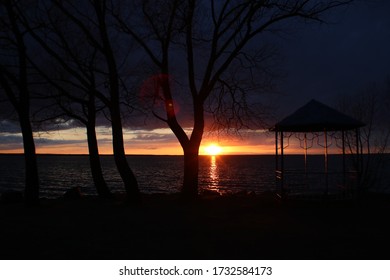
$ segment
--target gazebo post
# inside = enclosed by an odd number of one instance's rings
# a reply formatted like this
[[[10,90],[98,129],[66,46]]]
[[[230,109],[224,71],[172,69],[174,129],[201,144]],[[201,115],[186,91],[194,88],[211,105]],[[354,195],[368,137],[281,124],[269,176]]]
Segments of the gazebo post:
[[[284,181],[284,145],[283,136],[283,132],[281,129],[280,133],[280,137],[281,137],[280,141],[281,145],[281,168],[280,173],[281,179],[281,193],[283,200],[285,196]]]
[[[308,150],[307,145],[307,134],[305,131],[304,136],[304,159],[305,173],[306,178],[307,176],[307,148]]]
[[[275,156],[276,154],[275,163],[275,171],[278,171],[279,169],[279,165],[278,156],[279,158],[278,151],[278,132],[276,128],[275,131]]]
[[[360,147],[359,142],[360,132],[358,127],[355,132],[356,136],[356,159],[357,163],[356,161],[357,183],[357,193],[358,199],[360,198],[361,184],[360,184],[362,168],[362,161],[360,153]]]
[[[324,131],[325,149],[324,161],[325,177],[326,192],[325,194],[327,197],[328,193],[328,143],[327,134],[327,130],[325,129]]]
[[[343,187],[345,191],[346,183],[346,161],[345,156],[346,158],[345,149],[345,130],[342,130],[342,153],[343,175]]]

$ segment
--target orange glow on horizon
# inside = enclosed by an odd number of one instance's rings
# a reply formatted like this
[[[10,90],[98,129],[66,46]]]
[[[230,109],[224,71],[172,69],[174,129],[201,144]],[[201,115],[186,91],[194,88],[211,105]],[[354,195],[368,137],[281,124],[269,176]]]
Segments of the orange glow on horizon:
[[[273,154],[275,153],[275,149],[273,145],[228,145],[228,144],[224,146],[209,144],[200,147],[200,155],[205,155],[209,156],[216,155],[260,155]],[[125,149],[126,155],[183,155],[183,151],[179,144],[173,143],[166,143],[168,144],[155,147],[148,146],[144,147],[145,146],[126,145]],[[76,146],[71,144],[67,145],[61,144],[63,145],[55,145],[49,146],[39,145],[36,149],[37,154],[88,154],[88,147],[83,145]],[[112,155],[112,145],[99,145],[99,153],[102,155]],[[23,147],[18,148],[8,149],[0,148],[0,154],[5,153],[23,153]],[[288,150],[289,153],[301,153],[301,150]]]
[[[178,141],[172,137],[170,129],[156,129],[151,131],[147,130],[135,131],[125,130],[124,137],[125,149],[126,155],[183,155],[183,150]],[[250,155],[275,154],[274,139],[263,135],[261,133],[256,133],[255,137],[243,139],[227,138],[220,138],[216,140],[205,138],[199,150],[199,155]],[[36,145],[36,150],[37,154],[88,154],[88,147],[85,130],[80,128],[73,128],[71,129],[43,134],[38,134],[34,135],[37,140]],[[102,155],[113,155],[111,132],[99,127],[97,131],[99,151]],[[10,145],[7,143],[0,143],[0,153],[23,153],[23,144],[19,143]]]

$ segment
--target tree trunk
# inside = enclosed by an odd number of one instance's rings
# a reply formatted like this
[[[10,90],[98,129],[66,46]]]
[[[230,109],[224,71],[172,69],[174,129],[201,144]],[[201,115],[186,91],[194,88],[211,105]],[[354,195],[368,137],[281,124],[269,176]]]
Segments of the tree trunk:
[[[196,146],[192,148],[184,149],[184,175],[183,184],[181,192],[183,198],[188,199],[193,199],[197,198],[198,194],[198,184],[199,162],[199,156],[196,150]]]
[[[13,1],[5,1],[3,4],[7,11],[7,15],[9,20],[11,36],[15,38],[10,40],[15,43],[17,54],[11,59],[18,61],[17,68],[18,74],[16,75],[9,72],[7,76],[0,72],[0,81],[3,88],[11,103],[17,112],[21,128],[23,140],[25,163],[25,204],[29,206],[34,206],[39,205],[39,180],[36,154],[32,128],[30,120],[30,96],[28,86],[28,76],[27,55],[23,32],[19,28],[18,16],[17,16],[13,5]],[[18,93],[14,92],[12,84],[18,88]],[[4,72],[1,68],[0,71]]]
[[[90,164],[91,172],[96,190],[100,198],[111,198],[111,193],[109,189],[103,176],[102,170],[99,153],[95,127],[95,123],[89,123],[87,126],[87,135],[89,154],[89,160]]]
[[[124,183],[124,185],[127,195],[128,200],[137,200],[139,197],[139,193],[138,184],[135,176],[128,164],[125,153],[120,108],[120,100],[119,77],[118,70],[115,57],[114,52],[111,46],[110,37],[107,30],[105,5],[101,6],[99,1],[94,1],[93,3],[97,17],[99,25],[98,25],[103,48],[103,54],[105,57],[108,69],[108,74],[110,90],[110,107],[109,105],[112,127],[112,135],[114,159],[119,173]]]
[[[24,152],[25,164],[25,204],[29,206],[35,206],[39,205],[39,179],[36,153],[35,146],[32,129],[29,117],[22,109],[19,113],[19,118],[23,139]]]
[[[137,200],[139,197],[139,192],[137,180],[134,174],[128,164],[124,148],[122,125],[119,108],[116,110],[111,110],[112,132],[113,149],[114,157],[117,169],[123,181],[124,185],[127,195],[128,200]]]
[[[189,140],[186,144],[182,145],[184,154],[184,177],[182,189],[182,194],[185,199],[196,199],[198,196],[198,186],[199,164],[199,148],[202,140],[204,129],[204,121],[203,102],[196,101],[194,107],[194,117],[195,121],[193,130],[191,136]]]

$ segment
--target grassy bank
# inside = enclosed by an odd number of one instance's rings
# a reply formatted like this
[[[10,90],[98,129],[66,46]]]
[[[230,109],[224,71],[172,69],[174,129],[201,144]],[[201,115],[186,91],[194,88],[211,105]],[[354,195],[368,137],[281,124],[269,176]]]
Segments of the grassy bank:
[[[141,203],[134,205],[126,205],[121,196],[109,201],[101,201],[93,197],[87,197],[76,201],[56,200],[44,200],[39,208],[26,208],[21,204],[0,204],[1,242],[0,259],[7,259],[388,259],[390,244],[390,231],[387,226],[390,207],[389,200],[380,196],[368,198],[358,203],[353,201],[335,202],[293,202],[282,204],[272,195],[250,195],[219,197],[210,195],[201,197],[197,202],[183,203],[176,195],[156,195],[144,195]]]

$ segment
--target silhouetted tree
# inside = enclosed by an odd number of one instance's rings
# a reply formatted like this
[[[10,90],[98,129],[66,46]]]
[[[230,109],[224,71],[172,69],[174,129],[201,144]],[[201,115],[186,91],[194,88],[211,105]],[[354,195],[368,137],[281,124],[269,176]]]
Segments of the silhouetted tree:
[[[107,24],[107,1],[103,1],[96,0],[92,2],[95,12],[100,39],[101,43],[100,47],[106,63],[108,71],[109,99],[103,99],[103,101],[109,108],[112,125],[112,130],[113,148],[114,156],[117,168],[124,183],[125,187],[130,199],[138,197],[139,192],[137,180],[127,162],[124,147],[121,113],[120,100],[120,80],[117,63],[110,37]]]
[[[352,155],[356,154],[356,145],[358,140],[360,152],[363,156],[363,161],[355,159],[354,163],[356,167],[361,172],[360,184],[363,191],[373,187],[376,187],[381,175],[383,175],[383,167],[386,162],[386,155],[389,151],[390,136],[389,115],[390,88],[388,84],[383,87],[372,84],[357,94],[347,96],[347,95],[341,97],[340,108],[355,118],[361,121],[365,126],[361,128],[357,140],[354,133],[346,133],[345,138],[348,151]]]
[[[32,126],[30,117],[31,101],[29,74],[28,51],[26,35],[25,31],[21,26],[17,13],[14,6],[15,1],[5,0],[0,2],[0,46],[1,50],[0,71],[0,86],[17,113],[23,138],[23,142],[25,162],[25,203],[28,205],[39,205],[39,181],[36,152]]]
[[[155,87],[155,102],[160,101],[164,103],[165,117],[154,111],[156,117],[166,123],[178,139],[184,154],[184,178],[182,193],[185,197],[194,198],[198,193],[198,181],[199,149],[205,129],[205,105],[209,103],[216,91],[220,94],[214,105],[216,113],[224,112],[230,115],[226,117],[236,121],[226,124],[231,125],[241,124],[242,113],[248,108],[245,103],[250,102],[245,94],[245,90],[240,83],[256,69],[263,69],[270,55],[269,50],[264,43],[270,34],[288,29],[285,24],[300,20],[306,22],[322,22],[322,16],[327,12],[353,1],[321,1],[309,0],[281,1],[269,1],[227,0],[222,1],[172,0],[170,1],[140,1],[113,11],[122,30],[130,35],[144,49],[145,53],[158,70],[159,74],[154,77]],[[180,123],[177,116],[178,95],[173,92],[171,83],[176,78],[186,82],[188,86],[184,91],[188,93],[187,98],[192,103],[190,131],[186,130],[186,124]],[[231,99],[229,110],[220,110],[227,97]],[[185,63],[185,69],[178,69],[178,61]],[[231,71],[236,79],[232,79]],[[179,75],[173,76],[179,71]]]
[[[103,198],[111,197],[111,193],[104,179],[101,165],[96,132],[96,124],[97,112],[103,109],[103,106],[97,106],[96,101],[96,95],[99,90],[97,84],[96,78],[98,58],[97,55],[98,50],[92,46],[84,43],[84,38],[75,33],[68,24],[67,18],[61,17],[57,10],[51,6],[35,7],[34,17],[29,18],[25,16],[23,11],[19,9],[19,14],[25,27],[29,33],[41,47],[41,56],[39,61],[30,61],[40,75],[45,79],[48,85],[47,92],[45,97],[56,102],[47,107],[45,117],[41,116],[41,122],[66,117],[77,120],[81,124],[86,127],[90,166],[92,176],[98,195]]]
[[[112,2],[101,0],[91,1],[52,1],[48,2],[42,1],[42,5],[46,8],[48,13],[55,13],[51,19],[53,24],[54,16],[60,17],[66,24],[66,28],[71,28],[71,32],[67,32],[67,36],[56,33],[57,41],[44,41],[45,36],[33,36],[43,47],[61,66],[72,78],[69,83],[75,79],[87,94],[78,104],[83,104],[88,119],[81,120],[79,114],[77,119],[86,125],[89,143],[92,150],[92,157],[97,157],[97,147],[95,129],[95,97],[108,108],[112,129],[112,140],[114,157],[117,169],[124,183],[125,189],[129,199],[137,199],[139,193],[138,184],[135,176],[128,164],[124,148],[121,113],[121,88],[117,62],[117,49],[112,47],[114,37],[110,33],[107,17],[108,5]],[[87,44],[87,49],[78,48],[72,49],[75,39],[84,41],[80,45]],[[62,48],[67,54],[63,57],[54,51],[53,46]],[[66,91],[62,91],[65,96],[75,101]],[[31,33],[36,34],[33,29],[29,29]]]

